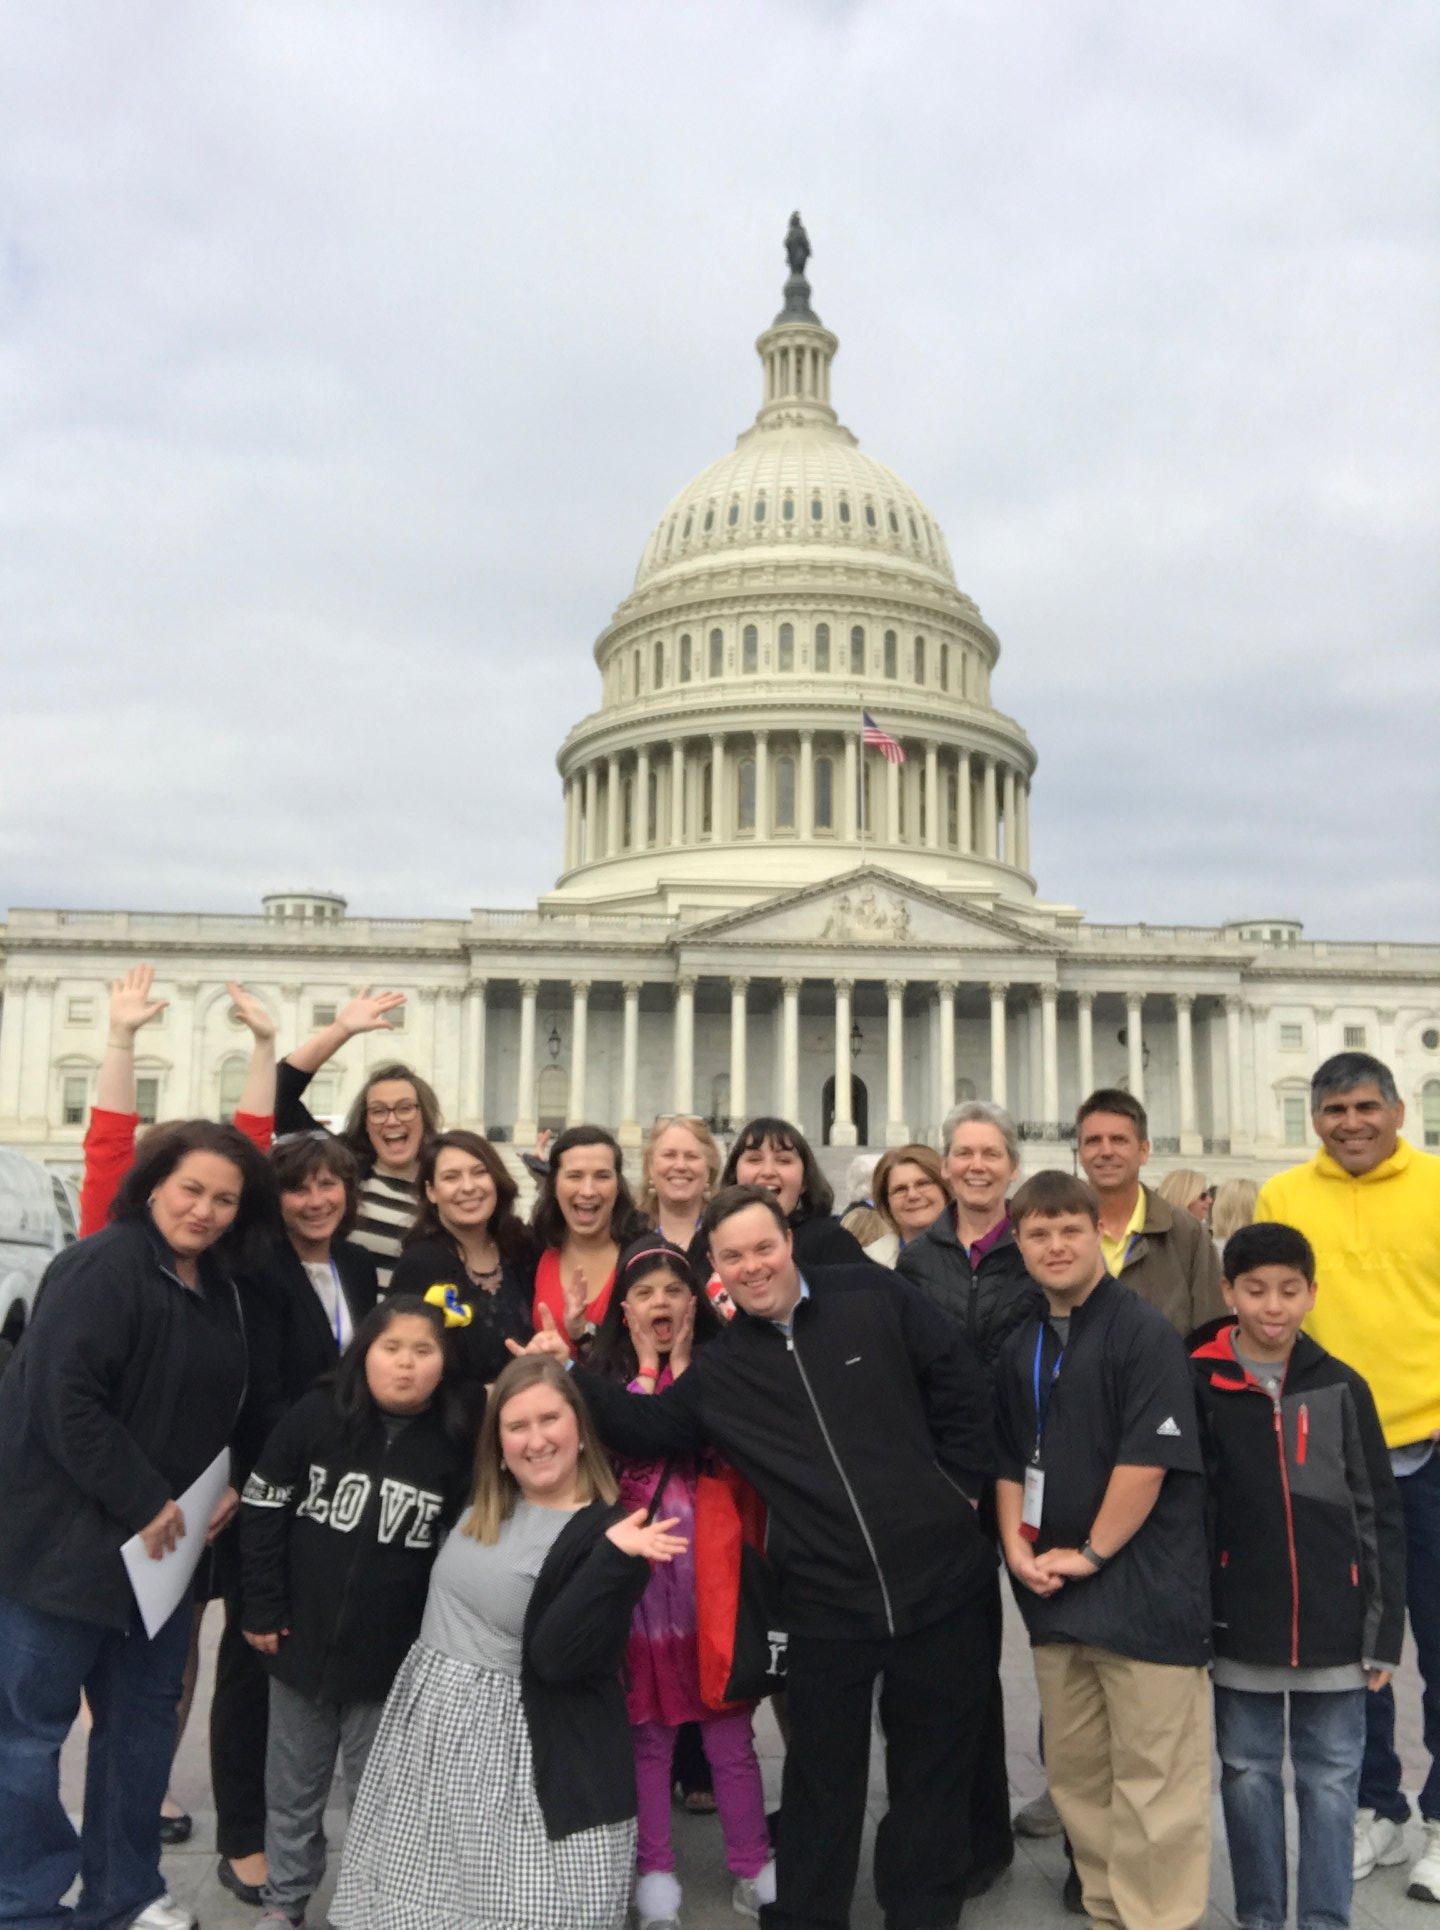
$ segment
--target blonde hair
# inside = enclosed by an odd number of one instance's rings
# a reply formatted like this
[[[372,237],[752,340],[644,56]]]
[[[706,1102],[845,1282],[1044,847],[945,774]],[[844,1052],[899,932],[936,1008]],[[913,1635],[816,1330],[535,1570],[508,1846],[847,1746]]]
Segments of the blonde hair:
[[[536,1386],[545,1386],[561,1396],[574,1412],[579,1440],[576,1497],[583,1504],[599,1499],[610,1504],[618,1498],[618,1488],[609,1459],[601,1446],[589,1413],[567,1372],[548,1355],[527,1355],[513,1359],[497,1378],[488,1398],[475,1456],[473,1498],[459,1530],[484,1544],[497,1542],[502,1524],[512,1516],[521,1489],[505,1463],[500,1443],[500,1423],[503,1409],[513,1398]]]
[[[1177,1168],[1167,1173],[1158,1182],[1154,1190],[1158,1197],[1176,1208],[1186,1209],[1209,1190],[1205,1176],[1197,1169]]]
[[[862,1202],[853,1206],[841,1216],[840,1224],[855,1237],[862,1247],[868,1247],[894,1230],[884,1217],[874,1206]]]
[[[659,1202],[652,1176],[652,1150],[658,1138],[672,1127],[684,1127],[700,1145],[705,1155],[707,1172],[705,1190],[706,1202],[714,1195],[723,1163],[721,1150],[705,1120],[696,1114],[673,1113],[657,1116],[643,1151],[641,1172],[636,1201],[637,1210],[649,1220],[658,1224]]]
[[[1254,1222],[1259,1188],[1257,1181],[1247,1178],[1232,1178],[1221,1183],[1216,1190],[1210,1214],[1210,1232],[1220,1247],[1236,1232]]]
[[[888,1150],[878,1161],[872,1180],[874,1206],[883,1223],[883,1229],[899,1234],[900,1229],[888,1207],[889,1184],[897,1166],[903,1163],[915,1164],[940,1191],[947,1205],[954,1197],[945,1178],[939,1154],[928,1145],[912,1143]],[[995,1124],[998,1130],[1004,1131],[995,1120],[987,1119],[984,1123]]]

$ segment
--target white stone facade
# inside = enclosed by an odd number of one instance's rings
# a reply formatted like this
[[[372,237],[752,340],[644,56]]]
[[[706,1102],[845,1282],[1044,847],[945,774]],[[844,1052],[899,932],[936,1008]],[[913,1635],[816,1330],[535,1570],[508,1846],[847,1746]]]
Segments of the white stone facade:
[[[957,1096],[995,1096],[1022,1121],[1032,1165],[1069,1159],[1065,1124],[1093,1085],[1122,1083],[1145,1098],[1161,1163],[1202,1163],[1211,1176],[1272,1170],[1308,1148],[1308,1074],[1327,1053],[1358,1044],[1394,1066],[1417,1142],[1440,1145],[1440,946],[1308,943],[1292,921],[1252,919],[1215,929],[1088,925],[1072,906],[1038,900],[1029,857],[1029,792],[1037,758],[1022,729],[990,704],[1000,643],[953,578],[942,535],[923,503],[839,424],[828,400],[836,340],[809,310],[807,285],[792,275],[785,310],[759,340],[765,387],[755,426],[673,500],[644,551],[633,589],[596,642],[602,703],[567,736],[558,758],[565,799],[563,871],[536,911],[475,911],[469,920],[354,919],[334,893],[275,892],[257,917],[15,909],[0,931],[0,1140],[73,1168],[105,1041],[107,982],[139,959],[152,962],[169,1009],[137,1042],[142,1111],[162,1118],[227,1110],[238,1093],[249,1037],[231,1022],[225,980],[239,978],[272,1006],[286,1050],[366,983],[407,992],[403,1032],[358,1039],[315,1082],[314,1111],[342,1115],[370,1063],[402,1057],[437,1085],[447,1117],[525,1143],[541,1125],[598,1118],[634,1145],[659,1111],[700,1111],[722,1128],[773,1110],[835,1147],[930,1137]],[[902,765],[860,745],[862,709],[905,747]]]

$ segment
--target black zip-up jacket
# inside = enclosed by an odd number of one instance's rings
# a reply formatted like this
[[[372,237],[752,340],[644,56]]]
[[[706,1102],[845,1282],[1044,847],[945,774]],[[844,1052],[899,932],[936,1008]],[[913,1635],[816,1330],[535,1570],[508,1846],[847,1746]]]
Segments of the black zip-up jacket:
[[[273,1237],[267,1264],[250,1268],[241,1280],[250,1344],[250,1382],[236,1448],[242,1480],[277,1424],[321,1375],[335,1369],[339,1356],[335,1335],[304,1266],[287,1237],[281,1232]],[[374,1258],[363,1248],[345,1240],[333,1242],[332,1256],[353,1327],[357,1327],[377,1302],[378,1286]]]
[[[1276,1401],[1235,1359],[1233,1325],[1227,1325],[1193,1351],[1192,1360],[1208,1478],[1215,1651],[1238,1661],[1303,1668],[1366,1662],[1394,1668],[1400,1660],[1405,1601],[1405,1543],[1401,1504],[1372,1396],[1363,1378],[1304,1334],[1298,1336]]]
[[[896,1276],[868,1265],[827,1268],[817,1291],[796,1306],[789,1336],[771,1321],[738,1313],[671,1388],[656,1396],[635,1396],[581,1368],[574,1370],[607,1443],[622,1454],[656,1460],[711,1444],[752,1483],[770,1510],[767,1550],[780,1586],[782,1611],[790,1632],[843,1638],[910,1633],[948,1614],[987,1584],[996,1560],[969,1503],[994,1471],[990,1397],[983,1374],[955,1324]]]
[[[956,1232],[954,1209],[948,1206],[926,1231],[902,1247],[895,1269],[960,1324],[971,1347],[987,1374],[993,1378],[996,1359],[1007,1336],[1030,1317],[1044,1317],[1046,1303],[1041,1289],[1027,1273],[1011,1228],[973,1266]]]
[[[608,1538],[607,1529],[622,1516],[619,1507],[597,1501],[578,1511],[552,1545],[542,1565],[527,1608],[522,1633],[521,1696],[530,1738],[537,1799],[551,1839],[634,1817],[636,1810],[634,1751],[621,1672],[633,1613],[651,1577],[650,1563],[622,1553]]]
[[[424,1295],[429,1287],[439,1284],[454,1285],[461,1298],[473,1308],[470,1324],[449,1329],[449,1338],[460,1373],[478,1388],[494,1381],[512,1358],[505,1344],[507,1337],[524,1344],[532,1335],[533,1266],[527,1269],[525,1252],[517,1259],[501,1258],[501,1279],[493,1294],[469,1282],[462,1258],[450,1236],[440,1233],[406,1245],[391,1277],[387,1295],[404,1294]]]
[[[305,1394],[269,1437],[244,1487],[240,1520],[242,1627],[252,1633],[282,1633],[279,1649],[266,1666],[291,1688],[313,1699],[345,1704],[382,1701],[419,1629],[441,1530],[453,1521],[468,1488],[471,1454],[448,1437],[434,1409],[416,1416],[389,1442],[379,1420],[357,1427],[336,1413],[332,1391],[321,1387]]]
[[[200,1475],[232,1438],[245,1388],[247,1347],[236,1289],[213,1254],[201,1256],[198,1294],[175,1275],[169,1252],[148,1218],[110,1226],[59,1254],[46,1271],[31,1321],[0,1387],[0,1591],[38,1610],[124,1630],[130,1626],[135,1602],[119,1549]],[[198,1398],[186,1364],[200,1359],[204,1394]],[[186,1525],[203,1536],[205,1523]]]

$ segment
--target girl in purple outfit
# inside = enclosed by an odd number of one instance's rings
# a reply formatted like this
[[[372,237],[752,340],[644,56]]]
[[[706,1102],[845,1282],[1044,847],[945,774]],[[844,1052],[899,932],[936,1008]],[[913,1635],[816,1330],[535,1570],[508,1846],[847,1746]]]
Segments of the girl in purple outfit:
[[[689,1458],[664,1463],[617,1462],[622,1502],[630,1511],[643,1507],[679,1522],[674,1531],[691,1551],[668,1565],[657,1566],[635,1611],[627,1651],[628,1705],[636,1756],[638,1822],[636,1911],[641,1930],[674,1930],[682,1898],[670,1836],[672,1764],[678,1727],[696,1721],[711,1770],[737,1913],[753,1917],[774,1897],[774,1873],[749,1705],[708,1707],[700,1694],[693,1522],[698,1468]],[[716,1316],[697,1290],[685,1253],[653,1233],[632,1242],[619,1258],[612,1297],[590,1353],[589,1365],[643,1395],[661,1391],[688,1368],[692,1348],[720,1330]]]

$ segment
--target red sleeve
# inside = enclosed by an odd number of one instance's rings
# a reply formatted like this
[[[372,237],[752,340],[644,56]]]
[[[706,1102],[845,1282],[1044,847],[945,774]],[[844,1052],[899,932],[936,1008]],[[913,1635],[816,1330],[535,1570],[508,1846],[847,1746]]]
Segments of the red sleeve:
[[[93,1107],[84,1140],[79,1230],[82,1239],[104,1228],[120,1183],[133,1161],[134,1143],[139,1124],[139,1113],[119,1113]]]
[[[233,1117],[234,1126],[251,1141],[262,1155],[268,1154],[273,1140],[275,1119],[274,1114],[255,1115],[237,1111]]]

